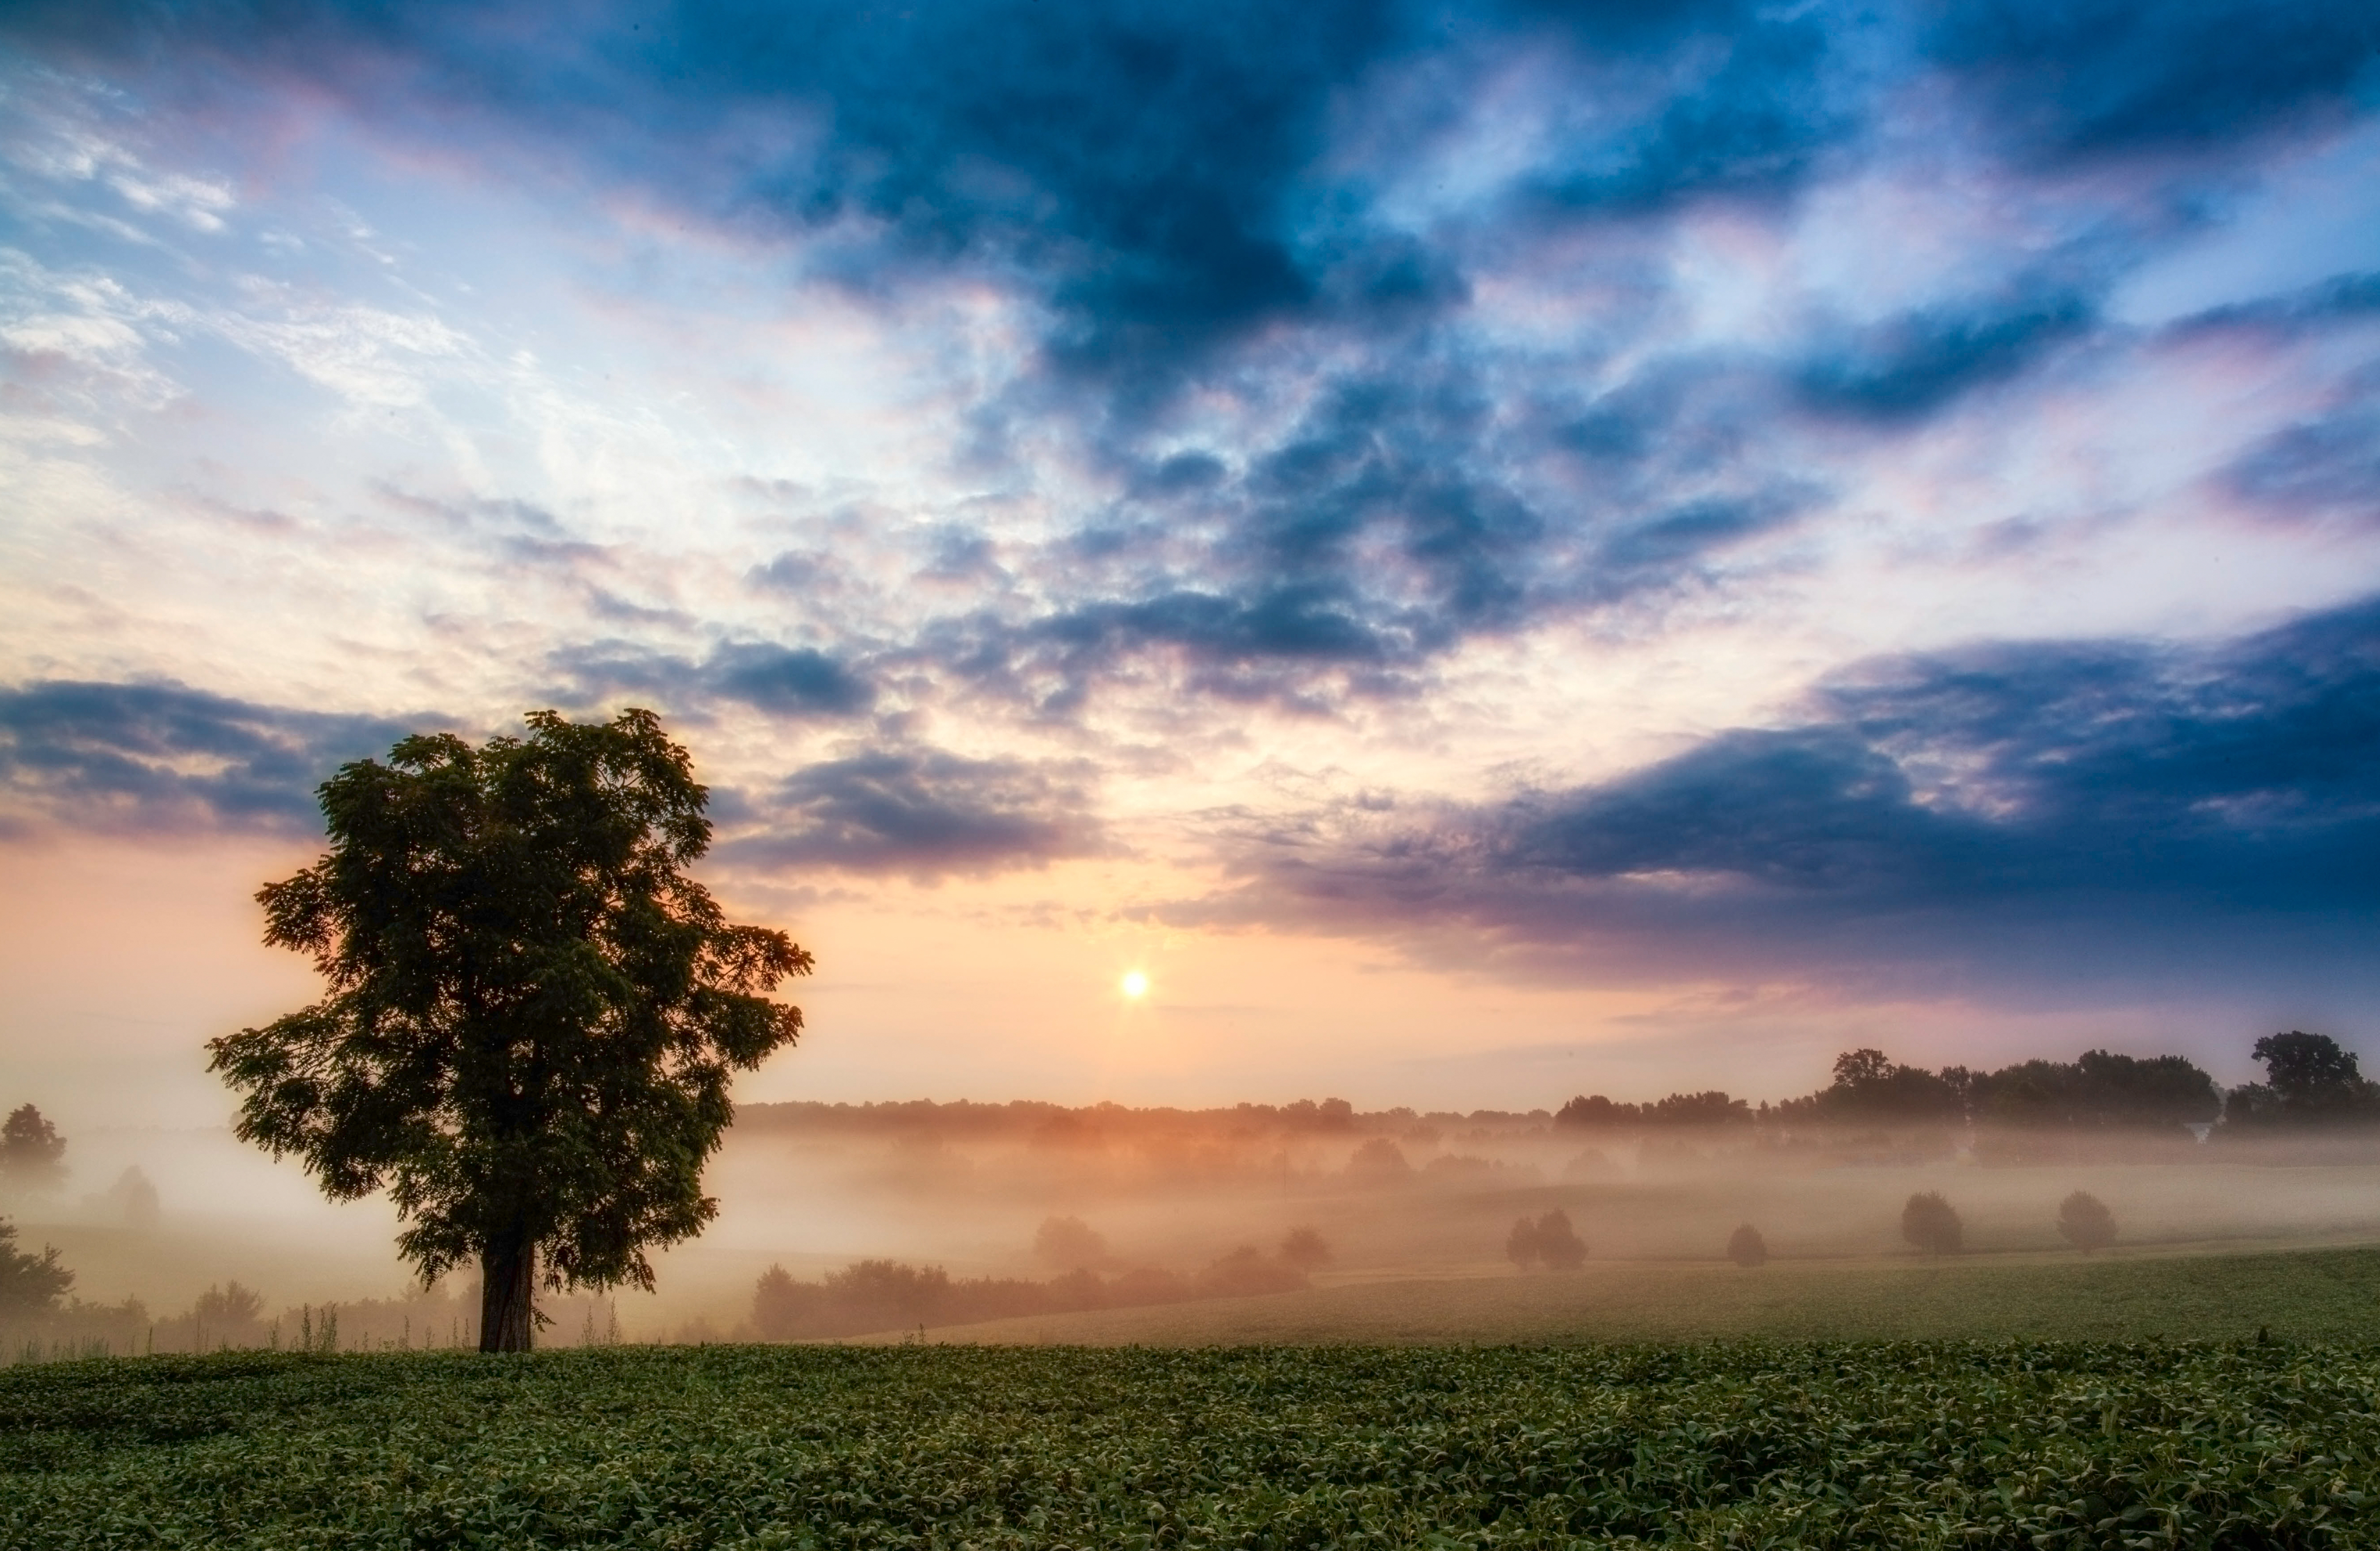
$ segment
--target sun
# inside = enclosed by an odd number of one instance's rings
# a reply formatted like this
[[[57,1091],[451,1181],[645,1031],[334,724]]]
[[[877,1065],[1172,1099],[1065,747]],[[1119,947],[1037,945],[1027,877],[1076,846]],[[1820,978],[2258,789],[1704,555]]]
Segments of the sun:
[[[1123,975],[1121,982],[1123,995],[1129,1000],[1138,1000],[1146,995],[1149,988],[1149,980],[1146,974],[1138,970],[1132,970]]]

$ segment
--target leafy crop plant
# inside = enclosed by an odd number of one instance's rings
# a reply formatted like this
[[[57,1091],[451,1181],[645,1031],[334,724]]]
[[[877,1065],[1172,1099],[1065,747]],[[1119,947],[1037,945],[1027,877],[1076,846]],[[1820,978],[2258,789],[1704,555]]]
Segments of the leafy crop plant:
[[[246,1354],[71,1363],[0,1371],[0,1544],[28,1551],[91,1546],[492,1546],[1139,1548],[1506,1547],[2380,1547],[2380,1345],[1952,1342],[1536,1348],[601,1348],[539,1353],[493,1366],[456,1353]]]

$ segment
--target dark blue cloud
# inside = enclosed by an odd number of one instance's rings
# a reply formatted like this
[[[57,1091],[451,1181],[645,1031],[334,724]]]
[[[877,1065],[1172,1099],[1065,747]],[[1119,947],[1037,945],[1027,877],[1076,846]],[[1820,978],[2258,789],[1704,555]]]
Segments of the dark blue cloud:
[[[769,710],[797,715],[853,715],[868,709],[875,698],[874,687],[844,664],[810,648],[790,648],[766,644],[732,644],[719,648],[707,666],[705,676],[719,694]]]
[[[1949,0],[1934,6],[1929,51],[1937,60],[1975,79],[1990,99],[2015,145],[2034,154],[2058,157],[2171,150],[2218,150],[2261,131],[2313,118],[2370,110],[2380,54],[2380,15],[2364,0]]]
[[[1803,181],[1822,151],[1849,139],[1861,127],[1857,115],[1831,100],[1836,30],[1854,25],[1841,17],[1814,14],[1759,19],[1748,6],[1730,21],[1720,62],[1642,123],[1628,125],[1611,138],[1587,138],[1566,152],[1569,164],[1535,180],[1534,198],[1549,209],[1578,213],[1637,213],[1687,199],[1710,196],[1772,197],[1789,192]]]
[[[0,691],[0,788],[19,822],[30,818],[94,830],[249,830],[307,833],[320,829],[313,788],[344,761],[379,755],[413,729],[378,718],[318,714],[244,701],[164,683],[135,684],[47,681]]]
[[[2167,179],[2094,248],[1890,320],[1725,362],[1663,345],[1664,271],[1581,274],[1581,294],[1621,292],[1596,345],[1562,344],[1554,365],[1469,327],[1475,275],[1587,223],[1640,228],[1694,200],[1780,200],[1890,150],[1876,114],[1949,89],[1979,93],[1987,162],[2157,151],[2165,164],[2222,159],[2240,137],[2371,107],[2371,7],[2240,0],[1914,0],[1884,7],[1754,6],[1746,0],[1514,0],[1442,7],[1396,0],[1056,6],[1042,0],[926,0],[892,8],[808,1],[511,6],[216,0],[203,6],[21,5],[0,26],[25,47],[154,68],[228,96],[296,77],[444,150],[503,158],[526,140],[539,172],[640,188],[697,218],[767,237],[806,234],[801,261],[868,293],[924,274],[983,277],[1038,305],[1040,368],[972,409],[988,465],[1026,420],[1062,422],[1043,444],[1087,449],[1121,494],[1063,541],[1015,559],[1026,586],[901,648],[735,646],[701,661],[579,652],[561,663],[589,694],[622,686],[821,718],[866,712],[896,657],[1062,715],[1102,678],[1168,660],[1191,691],[1325,708],[1345,693],[1404,693],[1463,640],[1699,584],[1737,547],[1795,521],[1823,496],[1777,474],[1778,427],[1798,409],[1900,435],[2095,334],[2097,300],[2170,214]],[[2234,473],[2238,488],[2277,504],[2351,503],[2367,472],[2353,453],[2362,422],[2347,414],[2277,440]],[[1443,208],[1399,182],[1478,133],[1518,155]],[[1201,445],[1179,389],[1195,383],[1245,409],[1296,405],[1242,445]],[[1010,553],[957,527],[942,535],[921,574],[941,582],[1008,582]],[[565,557],[534,510],[481,502],[468,515],[540,565]],[[818,596],[846,584],[828,556],[786,554],[752,572],[754,588]],[[1583,473],[1572,490],[1536,476],[1556,461]]]
[[[2261,331],[2284,336],[2328,327],[2339,321],[2380,312],[2380,272],[2340,274],[2307,287],[2245,302],[2232,303],[2185,318],[2172,325],[2175,334],[2185,335],[2224,330]]]
[[[874,708],[878,690],[863,670],[817,649],[748,641],[722,643],[699,660],[662,654],[623,643],[598,643],[559,650],[549,660],[569,681],[564,698],[582,702],[631,694],[651,697],[664,709],[695,709],[721,700],[738,702],[783,718],[831,720],[858,716]]]
[[[1599,975],[1803,973],[1948,985],[2200,975],[2272,975],[2328,962],[2380,914],[2380,600],[2209,649],[2094,641],[2002,646],[1868,663],[1815,691],[1813,718],[1786,729],[1730,731],[1662,763],[1603,783],[1410,817],[1331,814],[1240,842],[1251,880],[1239,896],[1186,914],[1248,913],[1379,933],[1463,927],[1523,954]]]
[[[1858,333],[1803,365],[1796,382],[1805,403],[1821,411],[1888,422],[1913,420],[1930,416],[1971,390],[2015,377],[2056,346],[2086,333],[2096,320],[2091,302],[2068,289],[1995,301],[1980,299],[1913,311]]]
[[[1376,218],[1366,180],[1324,166],[1332,115],[1377,71],[1435,54],[1471,59],[1408,130],[1418,136],[1468,100],[1475,72],[1517,51],[1566,47],[1662,83],[1619,125],[1605,112],[1530,180],[1540,206],[1645,208],[1699,194],[1787,188],[1851,121],[1828,103],[1830,24],[1812,16],[1773,20],[1735,1],[1668,6],[1620,4],[1427,6],[1388,0],[1054,6],[1030,0],[924,0],[896,7],[756,0],[505,7],[327,0],[221,0],[200,7],[40,4],[14,6],[5,26],[28,46],[179,66],[227,80],[260,71],[329,88],[385,119],[427,127],[433,103],[484,115],[576,160],[598,179],[637,181],[714,221],[850,233],[856,215],[874,236],[846,252],[840,273],[871,290],[910,267],[969,266],[1024,285],[1050,304],[1048,362],[1148,395],[1177,368],[1278,319],[1378,323],[1459,308],[1468,292],[1453,255]]]
[[[974,760],[934,749],[899,748],[874,750],[803,768],[772,792],[747,796],[743,809],[761,818],[761,827],[729,840],[719,852],[731,864],[774,868],[811,866],[928,878],[1039,866],[1051,860],[1096,853],[1104,845],[1081,769],[1004,760]]]
[[[1052,607],[1027,619],[990,612],[934,624],[917,650],[975,686],[1064,715],[1106,679],[1164,671],[1196,693],[1323,710],[1348,694],[1411,694],[1436,658],[1472,637],[1524,628],[1551,613],[1597,608],[1697,581],[1730,548],[1798,519],[1813,492],[1781,486],[1676,501],[1670,476],[1682,464],[1703,488],[1718,483],[1733,406],[1685,385],[1643,394],[1613,394],[1593,410],[1604,442],[1626,442],[1625,467],[1598,471],[1592,489],[1548,510],[1544,491],[1524,492],[1525,469],[1573,452],[1583,439],[1567,418],[1500,414],[1461,358],[1417,350],[1395,372],[1351,374],[1329,384],[1271,442],[1225,458],[1175,449],[1138,462],[1119,452],[1125,497],[1041,560],[1038,571],[1064,578]]]

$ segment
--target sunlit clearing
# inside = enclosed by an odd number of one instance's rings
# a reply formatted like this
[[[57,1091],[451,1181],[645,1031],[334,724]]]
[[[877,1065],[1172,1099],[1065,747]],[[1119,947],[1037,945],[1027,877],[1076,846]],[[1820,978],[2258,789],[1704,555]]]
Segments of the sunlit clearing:
[[[1123,993],[1127,999],[1137,1000],[1145,996],[1149,987],[1148,979],[1145,973],[1136,970],[1126,973],[1123,977],[1121,987]]]

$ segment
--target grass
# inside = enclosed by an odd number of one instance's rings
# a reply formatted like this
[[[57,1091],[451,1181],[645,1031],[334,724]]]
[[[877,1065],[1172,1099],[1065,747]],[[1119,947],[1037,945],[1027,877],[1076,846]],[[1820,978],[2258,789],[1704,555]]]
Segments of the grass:
[[[2249,1254],[2133,1254],[1779,1261],[1748,1271],[1725,1263],[1592,1262],[1576,1273],[1367,1282],[1274,1296],[1010,1319],[929,1331],[930,1340],[1025,1343],[1196,1345],[1246,1342],[1661,1341],[1755,1337],[1827,1340],[2007,1338],[2073,1339],[2221,1339],[2268,1334],[2296,1339],[2360,1339],[2380,1333],[2380,1247]]]
[[[107,1546],[376,1547],[1058,1547],[2079,1546],[2369,1546],[2380,1544],[2380,1345],[1927,1342],[1658,1347],[1096,1349],[747,1347],[591,1349],[511,1358],[419,1352],[341,1356],[249,1353],[65,1363],[0,1372],[0,1543],[27,1551]]]

